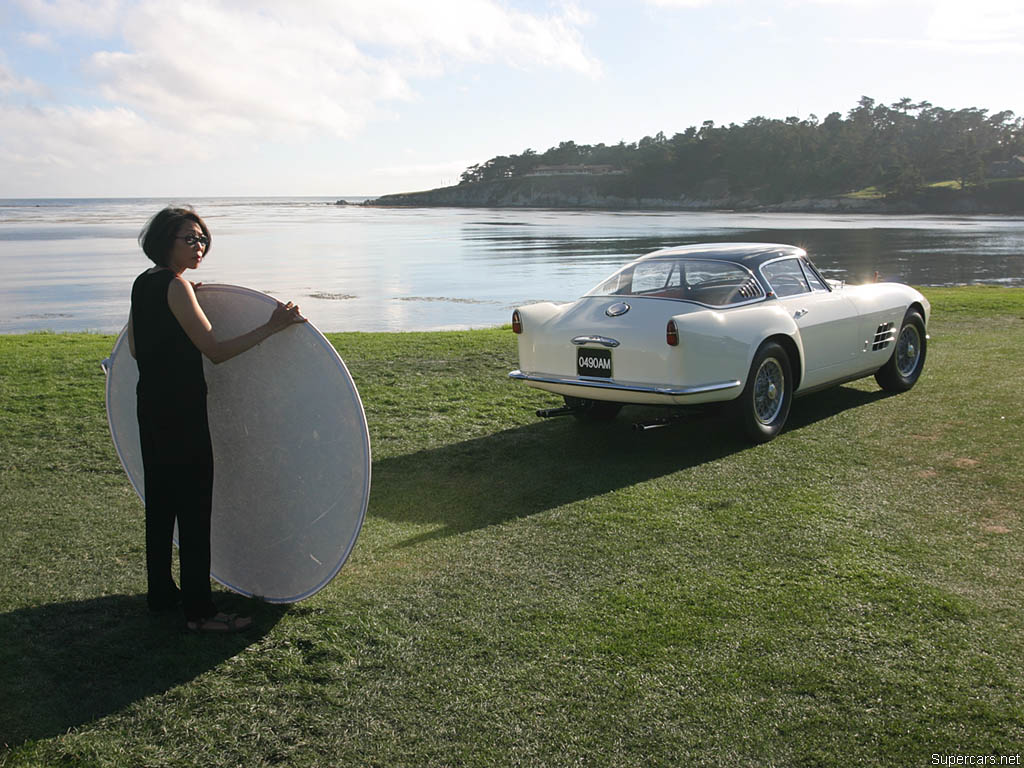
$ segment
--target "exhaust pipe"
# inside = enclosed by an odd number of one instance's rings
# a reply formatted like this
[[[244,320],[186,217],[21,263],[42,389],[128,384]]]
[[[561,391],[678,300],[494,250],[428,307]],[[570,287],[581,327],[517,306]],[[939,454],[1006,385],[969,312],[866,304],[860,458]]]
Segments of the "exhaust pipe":
[[[633,423],[632,427],[634,431],[647,431],[668,426],[674,421],[679,419],[660,418],[655,420]]]
[[[535,412],[538,417],[547,418],[568,415],[575,413],[577,409],[567,406],[553,408],[539,409]]]
[[[691,407],[691,408],[677,412],[672,413],[667,416],[633,423],[632,427],[634,431],[645,431],[674,425],[685,421],[701,411]]]

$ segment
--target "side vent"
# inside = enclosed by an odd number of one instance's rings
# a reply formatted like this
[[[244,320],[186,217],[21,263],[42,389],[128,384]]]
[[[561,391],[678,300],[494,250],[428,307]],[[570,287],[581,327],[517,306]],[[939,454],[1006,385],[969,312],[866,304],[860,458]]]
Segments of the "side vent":
[[[895,324],[891,322],[880,324],[874,336],[871,349],[874,351],[884,349],[891,344],[895,337]]]
[[[764,294],[759,283],[752,279],[750,279],[739,287],[738,292],[740,296],[746,299],[755,298]]]

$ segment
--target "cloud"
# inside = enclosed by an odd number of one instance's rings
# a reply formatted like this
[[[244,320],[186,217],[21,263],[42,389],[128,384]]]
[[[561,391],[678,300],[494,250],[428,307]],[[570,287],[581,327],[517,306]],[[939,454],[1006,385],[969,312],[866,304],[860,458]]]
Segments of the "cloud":
[[[447,176],[459,176],[467,168],[475,163],[471,160],[463,159],[442,162],[399,165],[377,168],[372,170],[372,174],[390,177],[410,177],[442,175]]]
[[[975,0],[968,4],[958,1],[940,0],[928,20],[926,31],[929,40],[973,46],[984,46],[997,47],[1001,50],[1024,50],[1024,9],[1018,0]]]
[[[678,8],[695,8],[710,5],[718,0],[646,0],[651,4],[659,7]]]
[[[771,0],[764,2],[749,0],[645,0],[650,5],[666,8],[693,9],[714,5],[736,9],[745,7],[760,14],[771,14],[781,11],[793,11],[816,6],[828,6],[878,15],[879,29],[886,29],[885,20],[899,11],[914,20],[919,33],[909,38],[905,34],[879,35],[858,40],[863,43],[921,48],[969,51],[975,53],[1011,53],[1024,51],[1024,7],[1019,0],[976,0],[966,3],[961,0]],[[841,39],[841,31],[837,30],[837,39]]]
[[[57,29],[123,39],[124,47],[96,52],[86,64],[108,102],[132,108],[163,123],[208,132],[232,131],[301,137],[316,129],[347,138],[377,117],[383,103],[414,99],[416,81],[462,66],[494,62],[525,69],[564,69],[592,77],[600,73],[599,63],[585,52],[579,29],[586,17],[572,5],[559,14],[537,15],[505,7],[494,0],[433,0],[426,4],[401,0],[307,0],[301,3],[282,3],[277,0],[208,0],[201,4],[162,0],[128,3],[104,0],[93,14],[90,0],[27,0],[22,4],[35,20]]]
[[[29,78],[19,77],[9,66],[1,50],[0,52],[0,95],[19,94],[25,94],[38,97],[45,94],[45,90],[40,84]]]
[[[973,0],[969,5],[957,0],[905,0],[904,6],[913,6],[919,21],[917,25],[919,32],[913,36],[897,35],[860,38],[854,41],[882,47],[984,55],[1019,54],[1024,53],[1024,6],[1020,6],[1017,0]],[[864,4],[883,3],[885,0],[858,0]],[[803,0],[807,2],[825,3],[837,0]],[[885,11],[891,10],[891,6],[883,5]]]
[[[877,9],[887,14],[899,10],[915,13],[921,32],[920,42],[959,44],[998,45],[1019,43],[1024,33],[1024,9],[1019,0],[972,0],[968,3],[961,0],[789,0],[790,5],[813,5],[854,6],[867,9]]]
[[[141,164],[179,161],[182,156],[202,152],[195,143],[150,123],[133,111],[125,108],[35,107],[0,105],[0,122],[7,126],[17,126],[16,130],[5,131],[0,150],[0,158],[19,167],[36,163],[44,166],[79,167],[101,173],[111,162],[109,151],[112,141],[117,143],[117,161]]]
[[[277,0],[18,0],[26,17],[39,28],[25,33],[41,44],[48,40],[91,45],[94,52],[77,64],[93,93],[78,93],[74,101],[93,105],[86,111],[38,102],[37,109],[20,112],[17,130],[0,137],[0,151],[7,157],[26,157],[25,145],[46,143],[45,156],[72,163],[93,145],[98,153],[128,160],[157,150],[173,137],[209,154],[229,142],[299,142],[323,135],[351,139],[400,102],[416,100],[418,83],[458,69],[493,64],[534,71],[563,70],[591,78],[600,75],[600,65],[585,49],[581,29],[588,17],[573,4],[546,15],[513,9],[498,0],[432,0],[428,3],[399,0],[308,0],[293,3]],[[33,83],[18,76],[0,60],[0,92],[31,92]],[[89,129],[105,123],[107,131]]]
[[[20,35],[20,40],[28,47],[44,51],[57,52],[58,46],[49,34],[37,32],[25,32]]]

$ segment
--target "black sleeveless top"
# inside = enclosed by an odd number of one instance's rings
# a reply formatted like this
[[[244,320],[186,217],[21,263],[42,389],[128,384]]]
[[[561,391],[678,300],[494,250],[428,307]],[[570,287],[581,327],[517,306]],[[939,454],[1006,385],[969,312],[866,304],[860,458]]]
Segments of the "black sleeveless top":
[[[203,369],[202,355],[188,337],[169,308],[167,298],[168,288],[175,275],[170,270],[163,269],[152,272],[143,272],[135,281],[132,289],[131,304],[135,349],[139,372],[137,396],[150,402],[186,403],[202,402],[207,392]]]
[[[167,269],[140,274],[132,288],[132,320],[139,379],[137,387],[137,410],[144,470],[148,473],[159,465],[179,464],[212,466],[213,460],[206,401],[207,388],[203,370],[202,355],[187,336],[168,306],[167,293],[174,274]]]

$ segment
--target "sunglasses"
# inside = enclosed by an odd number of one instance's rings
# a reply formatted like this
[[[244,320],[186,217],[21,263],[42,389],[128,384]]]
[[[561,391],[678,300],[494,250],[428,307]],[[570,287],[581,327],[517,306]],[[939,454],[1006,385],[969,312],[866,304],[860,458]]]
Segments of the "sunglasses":
[[[190,235],[182,237],[176,237],[175,239],[183,240],[187,245],[192,246],[199,244],[204,248],[208,246],[210,242],[209,238],[203,235]]]

